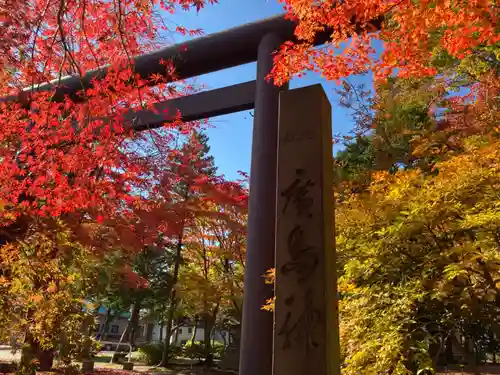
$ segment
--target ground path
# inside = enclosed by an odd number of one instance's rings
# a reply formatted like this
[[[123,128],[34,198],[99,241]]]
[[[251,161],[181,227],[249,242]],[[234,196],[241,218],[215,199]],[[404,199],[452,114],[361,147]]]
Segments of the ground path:
[[[205,368],[193,365],[188,365],[189,361],[185,361],[186,363],[182,366],[176,366],[170,369],[159,368],[138,364],[134,365],[134,370],[132,373],[140,374],[161,375],[214,375],[233,374],[230,372],[211,369],[207,370]],[[123,371],[121,365],[117,364],[110,364],[109,360],[114,352],[110,351],[102,351],[95,359],[95,375],[130,375],[131,371]],[[9,347],[4,346],[0,346],[0,362],[7,362],[18,361],[20,358],[20,352],[12,354]],[[486,366],[481,369],[481,375],[500,375],[500,366]],[[437,375],[473,375],[472,373],[453,370],[442,372]]]

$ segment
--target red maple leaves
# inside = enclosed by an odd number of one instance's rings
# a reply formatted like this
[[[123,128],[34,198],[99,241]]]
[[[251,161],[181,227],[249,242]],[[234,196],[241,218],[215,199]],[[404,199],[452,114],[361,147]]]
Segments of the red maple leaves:
[[[0,61],[0,95],[19,95],[19,90],[52,81],[56,88],[60,77],[70,74],[84,75],[87,71],[108,65],[106,77],[94,81],[92,88],[79,93],[78,98],[68,97],[62,102],[52,101],[52,92],[34,93],[26,97],[26,101],[21,105],[10,102],[0,104],[0,158],[0,197],[5,209],[0,215],[5,225],[18,215],[53,216],[78,212],[97,213],[100,222],[106,216],[125,212],[123,205],[134,201],[147,172],[145,164],[141,164],[142,152],[136,147],[140,136],[131,134],[130,124],[124,123],[122,115],[133,109],[148,109],[156,102],[178,95],[171,84],[165,84],[173,71],[170,62],[165,62],[166,75],[152,77],[157,85],[153,88],[134,72],[131,57],[158,48],[158,30],[163,23],[154,9],[158,4],[173,12],[178,5],[181,9],[199,8],[215,1],[183,0],[163,2],[136,0],[69,0],[38,0],[22,1],[8,0],[0,3],[0,16],[4,37],[0,43],[1,56]],[[200,33],[182,28],[178,32]],[[191,125],[182,125],[184,131]]]

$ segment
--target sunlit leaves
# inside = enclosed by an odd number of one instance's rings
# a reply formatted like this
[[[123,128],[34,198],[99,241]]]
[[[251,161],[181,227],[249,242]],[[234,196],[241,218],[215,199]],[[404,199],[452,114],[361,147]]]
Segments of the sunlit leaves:
[[[18,95],[20,90],[73,74],[83,75],[87,72],[107,65],[107,76],[93,81],[91,88],[61,102],[52,101],[52,91],[24,96],[23,106],[11,102],[0,104],[0,122],[2,129],[0,136],[0,156],[2,160],[0,168],[0,198],[8,208],[0,216],[1,225],[11,224],[19,215],[56,216],[85,211],[93,218],[127,213],[122,202],[129,202],[144,182],[145,170],[138,161],[143,154],[136,148],[129,147],[135,140],[130,131],[130,125],[123,122],[122,115],[133,109],[149,108],[154,103],[193,90],[192,86],[178,83],[179,91],[167,83],[175,72],[170,62],[164,62],[165,72],[152,77],[156,87],[148,87],[147,80],[138,76],[131,65],[132,57],[159,47],[162,43],[158,30],[165,23],[156,11],[157,2],[84,0],[73,2],[53,0],[28,1],[10,1],[0,5],[0,11],[5,32],[1,44],[0,71],[3,83],[0,89],[0,95]],[[162,4],[170,9],[199,10],[205,5],[216,1],[192,0],[172,0]],[[180,124],[176,121],[170,129],[181,128],[189,132],[193,124]],[[179,25],[177,32],[199,35],[201,30],[187,30]]]
[[[375,174],[368,191],[353,194],[337,204],[337,249],[342,270],[339,282],[342,344],[346,374],[369,373],[377,374],[388,368],[399,374],[435,365],[433,359],[436,354],[432,352],[429,343],[443,341],[443,333],[451,330],[457,334],[475,337],[479,344],[483,339],[470,327],[484,325],[485,335],[493,334],[488,326],[496,323],[500,293],[495,282],[499,273],[500,195],[499,146],[497,138],[474,137],[467,139],[465,152],[435,164],[436,174],[427,174],[417,169],[390,174],[386,172]]]
[[[392,1],[372,0],[363,0],[340,2],[333,0],[320,1],[282,0],[285,4],[289,15],[300,22],[295,32],[300,42],[296,44],[285,44],[276,58],[276,63],[273,73],[275,81],[279,84],[286,82],[294,75],[309,70],[318,71],[328,79],[337,80],[352,75],[372,70],[377,78],[386,78],[393,74],[403,77],[425,76],[437,74],[436,67],[430,63],[435,49],[444,49],[448,55],[461,59],[473,53],[476,48],[483,46],[492,46],[500,41],[500,35],[496,22],[498,18],[498,6],[494,0],[454,1],[445,0],[435,1],[422,1],[396,0]],[[320,49],[312,49],[313,37],[326,29],[331,30],[330,45]],[[383,49],[379,54],[374,48],[383,43]]]
[[[0,272],[2,276],[0,304],[0,337],[7,342],[15,337],[21,338],[26,334],[31,335],[43,348],[53,349],[60,343],[60,333],[64,331],[76,340],[81,338],[81,323],[87,314],[84,312],[83,301],[96,285],[96,259],[91,250],[72,242],[67,228],[58,224],[53,228],[39,227],[40,232],[29,235],[20,243],[0,247]]]

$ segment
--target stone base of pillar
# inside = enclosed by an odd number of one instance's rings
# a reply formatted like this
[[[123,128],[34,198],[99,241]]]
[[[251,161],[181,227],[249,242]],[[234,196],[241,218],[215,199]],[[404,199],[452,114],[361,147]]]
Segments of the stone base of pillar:
[[[125,370],[132,371],[134,366],[134,363],[132,362],[124,362],[123,365],[123,370]]]
[[[87,372],[93,372],[94,370],[94,361],[90,360],[83,360],[82,363],[82,372],[86,373]]]

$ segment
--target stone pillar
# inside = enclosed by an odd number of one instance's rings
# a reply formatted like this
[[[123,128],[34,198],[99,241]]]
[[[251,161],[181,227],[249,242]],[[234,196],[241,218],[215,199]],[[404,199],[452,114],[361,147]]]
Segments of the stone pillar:
[[[277,213],[275,294],[276,294],[273,375],[338,375],[340,370],[334,232],[331,106],[320,84],[280,93]]]
[[[267,300],[273,295],[271,286],[265,284],[263,274],[274,266],[275,225],[277,150],[278,116],[279,92],[287,87],[277,87],[266,79],[273,66],[273,58],[272,53],[278,49],[282,41],[279,37],[273,34],[268,34],[262,40],[258,48],[257,75],[254,125],[253,129],[250,184],[247,247],[245,270],[245,285],[242,324],[242,334],[240,364],[240,375],[271,375],[272,367],[273,314],[260,310]]]
[[[239,368],[240,353],[241,333],[241,326],[237,325],[232,327],[231,332],[231,342],[227,347],[222,357],[219,367],[224,370],[238,370]]]

